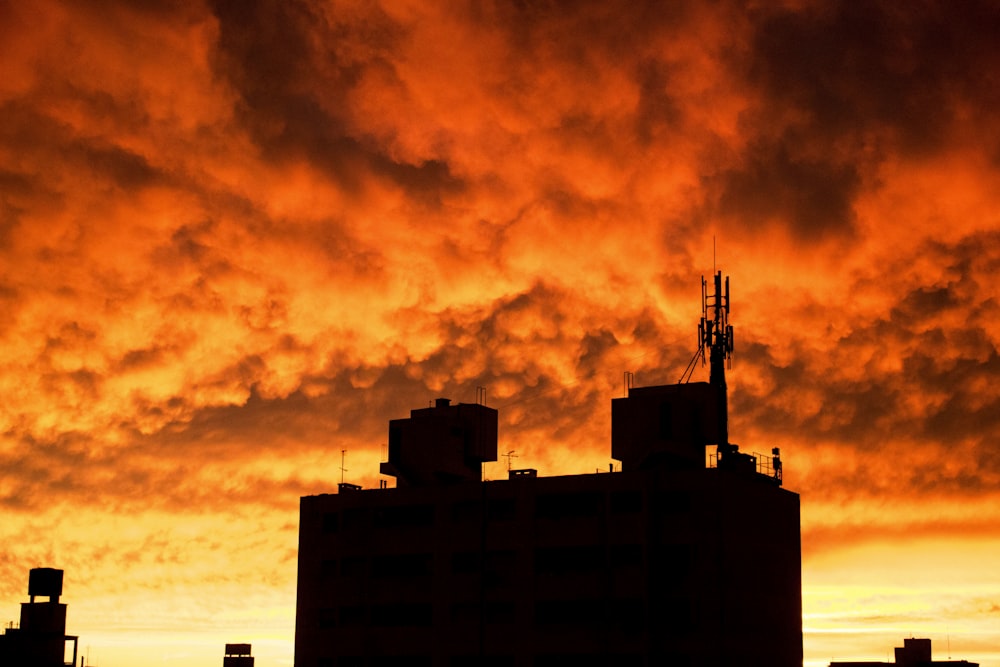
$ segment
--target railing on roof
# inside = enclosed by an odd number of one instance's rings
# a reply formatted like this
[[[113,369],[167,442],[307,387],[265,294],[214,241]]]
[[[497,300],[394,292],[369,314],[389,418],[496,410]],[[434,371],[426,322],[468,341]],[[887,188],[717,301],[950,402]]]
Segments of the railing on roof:
[[[772,448],[772,455],[763,454],[756,452],[741,455],[752,459],[757,474],[772,479],[779,487],[782,483],[782,462],[780,458],[780,452],[779,448]],[[709,451],[707,457],[707,468],[718,468],[718,453],[715,451]]]

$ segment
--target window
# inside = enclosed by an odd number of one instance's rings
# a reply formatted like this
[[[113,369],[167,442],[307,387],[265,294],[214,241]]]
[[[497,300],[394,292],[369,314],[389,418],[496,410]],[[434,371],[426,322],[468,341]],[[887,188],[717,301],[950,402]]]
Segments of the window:
[[[456,552],[452,554],[451,565],[452,573],[457,574],[467,574],[478,573],[480,566],[479,551],[467,551],[465,552]]]
[[[494,499],[490,499],[487,504],[487,519],[490,521],[504,521],[513,520],[516,515],[516,507],[514,498],[498,498]]]
[[[689,512],[691,509],[691,495],[682,491],[666,491],[658,493],[654,496],[654,502],[655,510],[661,514],[677,514]]]
[[[611,512],[615,514],[634,513],[641,512],[643,503],[642,498],[642,493],[638,491],[617,491],[612,493],[610,498]]]
[[[368,508],[350,508],[343,511],[342,524],[341,528],[346,531],[349,530],[360,530],[368,527],[370,518]]]
[[[431,625],[432,615],[432,608],[430,604],[409,603],[411,604],[394,604],[378,605],[371,607],[371,625],[379,627],[400,627],[427,626]]]
[[[450,667],[514,667],[515,663],[513,656],[499,655],[465,655],[461,656],[452,656],[450,663]]]
[[[651,612],[653,616],[652,620],[654,624],[661,627],[663,632],[668,636],[685,636],[695,629],[695,614],[690,598],[675,596],[651,600]]]
[[[619,545],[614,545],[609,548],[609,557],[610,563],[613,568],[622,568],[637,567],[642,565],[642,549],[641,545],[635,544],[623,544]]]
[[[512,550],[491,550],[483,554],[478,551],[463,551],[453,553],[451,559],[451,569],[453,574],[476,574],[482,572],[485,584],[490,585],[508,581],[515,568],[517,556],[516,552]]]
[[[320,628],[331,628],[336,627],[336,610],[331,608],[324,608],[319,610],[318,617],[318,624]]]
[[[570,625],[575,626],[604,624],[605,616],[605,609],[601,600],[588,598],[576,598],[574,599],[548,600],[541,600],[535,603],[535,622],[539,625]]]
[[[641,667],[644,663],[643,656],[635,654],[613,653],[600,653],[572,654],[567,653],[563,654],[550,654],[537,656],[534,662],[534,667],[562,667],[567,664],[576,667],[605,667],[609,665],[625,667]],[[663,665],[674,667],[674,663],[658,661],[650,664]]]
[[[343,558],[341,562],[340,572],[341,576],[348,577],[352,577],[365,576],[367,569],[367,562],[364,557],[356,556]]]
[[[375,525],[381,528],[396,528],[434,525],[435,507],[426,503],[419,505],[406,505],[385,507],[377,509],[375,516]]]
[[[372,557],[372,569],[371,574],[373,578],[410,578],[424,576],[431,574],[432,558],[431,554],[423,553],[416,554],[386,555]]]
[[[660,439],[668,441],[672,440],[674,435],[672,407],[669,402],[664,402],[660,404],[659,415],[659,433]]]
[[[340,607],[339,612],[339,621],[341,626],[352,626],[365,624],[365,607],[360,605],[352,605]]]
[[[481,622],[489,624],[505,624],[512,623],[515,618],[515,605],[513,601],[493,600],[484,602],[481,606],[478,602],[466,602],[452,604],[450,609],[451,621],[455,623],[476,624]]]
[[[402,439],[402,431],[400,427],[390,424],[388,444],[388,461],[394,463],[398,463],[400,459],[401,455],[400,451]]]
[[[627,634],[639,634],[644,630],[645,608],[644,600],[640,598],[619,598],[608,601],[608,621],[611,626],[623,631]]]
[[[484,605],[483,614],[484,622],[492,624],[512,623],[515,617],[515,604],[510,601],[487,601]]]
[[[452,515],[452,521],[458,523],[482,520],[482,502],[475,500],[459,501],[453,505],[451,509]]]
[[[400,656],[379,656],[370,658],[368,665],[371,667],[430,667],[432,663],[431,657],[424,655],[402,655]]]
[[[664,544],[656,546],[653,550],[651,567],[656,568],[668,577],[680,577],[689,575],[693,561],[692,554],[692,546],[688,544]]]
[[[603,547],[596,545],[537,548],[535,552],[535,569],[536,573],[557,574],[593,571],[604,568],[606,564]]]
[[[601,513],[604,503],[604,495],[597,492],[577,492],[575,493],[548,494],[539,495],[536,500],[536,514],[539,518],[556,519],[579,517],[596,517]]]

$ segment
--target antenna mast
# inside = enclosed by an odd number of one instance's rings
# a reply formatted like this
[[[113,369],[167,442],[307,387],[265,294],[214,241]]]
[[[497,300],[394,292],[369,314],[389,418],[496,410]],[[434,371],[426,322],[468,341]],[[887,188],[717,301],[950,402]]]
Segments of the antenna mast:
[[[708,351],[710,367],[710,385],[716,389],[718,429],[719,438],[718,453],[721,460],[728,452],[737,450],[728,440],[728,412],[727,389],[725,374],[726,366],[731,366],[733,347],[733,328],[728,322],[730,303],[729,279],[727,275],[723,286],[722,274],[720,270],[714,274],[714,292],[708,295],[706,279],[702,278],[703,315],[699,324],[700,355],[704,364],[705,351]]]

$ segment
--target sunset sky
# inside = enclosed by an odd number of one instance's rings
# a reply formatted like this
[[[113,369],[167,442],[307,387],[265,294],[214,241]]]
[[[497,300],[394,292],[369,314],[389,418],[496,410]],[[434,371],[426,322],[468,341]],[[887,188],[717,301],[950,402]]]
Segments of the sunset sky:
[[[541,474],[589,473],[610,463],[610,405],[631,370],[638,386],[676,382],[695,351],[701,277],[718,268],[731,277],[736,349],[730,378],[731,438],[747,452],[782,447],[786,488],[801,494],[805,665],[886,657],[906,636],[931,637],[936,655],[1000,667],[1000,190],[1000,8],[994,2],[620,1],[90,1],[0,0],[0,622],[17,621],[30,567],[62,567],[70,631],[96,667],[219,666],[225,642],[252,642],[258,667],[292,665],[299,497],[334,490],[339,479],[376,487],[389,422],[439,396],[474,403],[479,385],[500,414],[500,449]],[[504,460],[486,468],[488,478],[504,476]]]

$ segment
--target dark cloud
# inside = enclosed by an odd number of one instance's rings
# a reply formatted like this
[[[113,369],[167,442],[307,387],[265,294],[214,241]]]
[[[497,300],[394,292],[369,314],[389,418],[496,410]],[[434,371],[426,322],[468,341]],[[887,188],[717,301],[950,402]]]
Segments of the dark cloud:
[[[754,16],[754,39],[747,71],[753,82],[764,89],[772,111],[797,111],[808,128],[807,137],[862,139],[865,132],[889,130],[880,136],[896,144],[892,147],[932,154],[943,147],[964,102],[983,110],[992,105],[996,89],[986,84],[991,74],[981,68],[986,63],[996,63],[1000,57],[996,38],[1000,33],[1000,14],[990,2],[970,2],[959,11],[939,2],[918,2],[904,9],[885,3],[819,3],[808,4],[802,11],[776,7],[763,10]]]
[[[219,69],[233,84],[241,96],[240,114],[268,158],[286,162],[304,159],[329,171],[348,193],[361,190],[367,171],[389,180],[411,196],[437,207],[442,193],[461,189],[461,181],[452,175],[448,163],[433,159],[412,163],[395,160],[370,138],[353,117],[353,98],[359,94],[358,87],[374,68],[393,78],[391,56],[405,32],[375,5],[369,6],[361,18],[325,11],[309,3],[261,1],[250,5],[240,2],[217,2],[212,6],[220,25]]]
[[[853,236],[855,219],[853,202],[860,190],[861,178],[854,163],[835,159],[794,155],[794,137],[782,137],[781,143],[750,147],[747,152],[747,164],[722,175],[719,212],[729,220],[737,233],[748,226],[756,232],[767,233],[769,227],[788,226],[800,241],[807,243],[824,240],[828,237]]]
[[[903,10],[883,3],[817,3],[798,8],[770,6],[749,13],[753,30],[748,50],[734,53],[733,72],[742,72],[756,99],[740,120],[747,144],[737,164],[722,170],[718,179],[719,211],[738,231],[748,224],[776,223],[788,227],[803,244],[845,235],[850,240],[856,235],[855,202],[865,186],[877,185],[877,168],[884,160],[901,155],[929,158],[951,149],[969,121],[983,124],[974,141],[995,142],[994,122],[988,119],[997,87],[989,84],[994,62],[1000,62],[997,38],[1000,15],[990,3],[973,3],[956,13],[940,3],[918,3]]]

